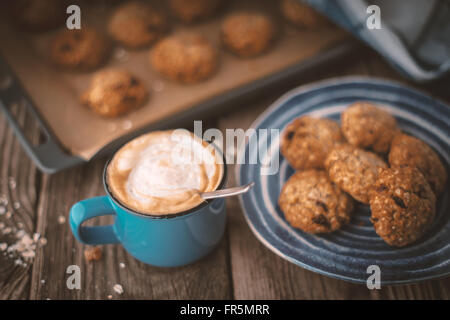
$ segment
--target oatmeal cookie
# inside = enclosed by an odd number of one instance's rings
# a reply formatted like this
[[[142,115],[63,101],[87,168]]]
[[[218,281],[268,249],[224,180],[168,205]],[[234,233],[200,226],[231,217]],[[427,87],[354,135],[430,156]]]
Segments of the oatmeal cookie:
[[[325,166],[332,181],[358,201],[367,204],[369,203],[369,194],[371,189],[377,178],[379,168],[387,168],[387,164],[383,160],[383,159],[374,153],[370,152],[345,144],[334,148],[327,157],[325,161]]]
[[[63,24],[66,18],[66,9],[69,4],[64,0],[15,0],[13,1],[9,1],[8,5],[11,16],[12,22],[20,28],[27,31],[36,32],[42,32],[51,30],[56,28]]]
[[[169,6],[171,11],[173,15],[181,21],[185,23],[191,23],[208,18],[215,14],[221,6],[223,2],[222,0],[169,0]]]
[[[256,56],[268,51],[274,41],[276,34],[276,28],[274,23],[270,17],[264,14],[256,12],[239,12],[230,15],[223,21],[221,29],[221,39],[224,46],[229,50],[238,56],[246,58]]]
[[[151,5],[142,1],[131,1],[118,6],[113,13],[108,24],[108,30],[112,38],[121,44],[129,48],[135,49],[150,45],[160,38],[168,29],[167,17],[162,12],[162,11]]]
[[[343,134],[349,143],[355,147],[372,149],[374,151],[380,153],[387,153],[389,150],[391,142],[394,136],[399,132],[396,125],[396,121],[394,117],[388,113],[367,102],[356,102],[347,108],[341,115],[341,125]]]
[[[210,77],[217,70],[218,64],[218,51],[212,46],[208,40],[199,34],[183,32],[166,38],[155,45],[151,53],[150,58],[151,63],[154,69],[168,78],[175,81],[188,84],[200,82]]]
[[[312,169],[312,170],[297,172],[289,179],[283,187],[278,201],[287,221],[294,227],[309,233],[328,233],[338,229],[350,221],[350,215],[353,209],[353,200],[333,183],[329,180],[325,171]]]
[[[445,168],[438,155],[431,147],[421,140],[406,134],[399,134],[393,139],[389,156],[389,163],[393,166],[410,166],[415,167],[420,170],[437,196],[444,190],[447,178],[447,173]]]
[[[50,57],[53,62],[58,65],[65,68],[77,70],[90,70],[96,68],[106,61],[111,51],[110,45],[106,37],[101,34],[94,29],[88,27],[84,27],[79,30],[73,30],[65,29],[59,32],[53,39],[50,45]]]
[[[424,177],[416,168],[410,167],[394,167],[387,169],[380,169],[378,177],[370,196],[371,220],[378,235],[388,244],[394,246],[404,246],[413,242],[420,238],[432,224],[435,214],[435,205],[436,199],[434,194]]]
[[[89,107],[95,112],[103,116],[110,117],[115,117],[141,106],[145,102],[148,97],[148,91],[140,80],[136,77],[125,71],[113,69],[108,69],[96,73],[93,78],[89,88],[82,97],[82,102]]]
[[[299,0],[282,0],[280,3],[281,12],[284,18],[289,22],[295,26],[300,28],[311,29],[315,29],[323,27],[330,26],[330,24],[328,20],[314,9],[306,4],[301,3]]]
[[[291,165],[291,166],[297,170],[316,168],[323,168],[325,159],[327,155],[335,145],[344,142],[339,126],[335,121],[325,118],[320,119],[307,116],[298,117],[288,125],[283,132],[281,140],[281,145],[280,150],[283,155]]]

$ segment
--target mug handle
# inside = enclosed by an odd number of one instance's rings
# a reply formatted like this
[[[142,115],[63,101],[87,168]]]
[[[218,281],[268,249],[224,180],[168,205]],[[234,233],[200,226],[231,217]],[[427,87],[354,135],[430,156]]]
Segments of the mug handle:
[[[71,207],[70,214],[70,224],[72,232],[78,241],[85,244],[91,245],[120,243],[120,241],[114,230],[113,225],[99,226],[82,226],[83,223],[88,220],[95,217],[107,215],[116,215],[115,211],[108,197],[106,196],[101,196],[80,201]]]

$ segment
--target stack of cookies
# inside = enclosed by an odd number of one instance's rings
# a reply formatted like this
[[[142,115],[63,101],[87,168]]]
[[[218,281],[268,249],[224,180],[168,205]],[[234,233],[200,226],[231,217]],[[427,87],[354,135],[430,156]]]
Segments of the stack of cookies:
[[[124,50],[149,50],[149,67],[165,78],[182,85],[200,83],[214,76],[220,66],[220,52],[210,40],[191,26],[216,17],[227,4],[225,0],[171,0],[167,1],[133,0],[99,0],[82,2],[82,25],[80,30],[70,30],[64,27],[66,9],[70,2],[66,0],[16,0],[9,5],[13,23],[23,30],[43,32],[61,27],[51,41],[48,51],[49,60],[56,66],[64,70],[82,72],[91,72],[106,65],[115,46]],[[222,43],[222,48],[239,58],[248,59],[267,53],[274,47],[275,41],[280,34],[276,15],[256,9],[254,5],[250,5],[251,9],[242,9],[231,12],[223,18],[220,29],[217,33],[217,42]],[[107,68],[93,74],[91,84],[81,98],[82,103],[98,114],[105,117],[116,117],[143,106],[149,97],[148,84],[128,70]],[[322,16],[309,7],[295,0],[284,0],[279,3],[279,15],[292,26],[303,29],[317,29],[330,24]],[[93,10],[96,5],[110,10],[106,21],[94,25],[88,25],[84,22],[85,10]],[[246,8],[246,4],[240,3],[241,7]],[[177,26],[174,32],[173,24]]]
[[[444,190],[447,178],[447,173],[441,160],[434,150],[423,141],[401,132],[394,117],[371,103],[365,102],[356,102],[348,107],[341,115],[341,125],[329,119],[321,119],[304,116],[293,120],[284,130],[281,142],[281,153],[296,171],[284,185],[279,198],[279,205],[289,223],[294,227],[309,233],[328,233],[336,230],[349,222],[356,201],[370,206],[372,222],[378,235],[388,244],[394,246],[404,246],[415,241],[424,235],[434,221],[436,206],[436,199]]]

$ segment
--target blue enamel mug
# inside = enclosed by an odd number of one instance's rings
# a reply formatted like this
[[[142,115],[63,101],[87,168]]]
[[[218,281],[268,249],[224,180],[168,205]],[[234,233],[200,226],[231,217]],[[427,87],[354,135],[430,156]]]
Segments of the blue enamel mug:
[[[223,235],[226,223],[225,201],[222,197],[207,201],[189,210],[174,214],[153,216],[140,213],[128,208],[115,199],[107,186],[106,171],[111,160],[106,164],[103,174],[103,183],[107,195],[83,200],[73,205],[70,211],[70,225],[75,238],[82,243],[90,245],[113,244],[120,243],[128,253],[137,259],[147,264],[163,267],[174,267],[188,264],[200,259],[213,250]],[[83,226],[84,221],[104,215],[114,215],[114,224],[105,226]],[[222,179],[217,189],[222,189],[225,184],[227,172],[225,163],[224,166]]]

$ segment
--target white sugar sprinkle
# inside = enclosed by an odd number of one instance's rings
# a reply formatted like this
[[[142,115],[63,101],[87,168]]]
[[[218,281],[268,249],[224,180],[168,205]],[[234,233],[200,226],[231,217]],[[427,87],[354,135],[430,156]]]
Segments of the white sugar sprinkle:
[[[61,215],[62,216],[59,216],[57,220],[59,224],[64,224],[66,222],[66,218],[65,217]]]
[[[17,242],[12,245],[8,247],[8,252],[15,253],[19,255],[26,260],[32,260],[35,256],[35,243],[31,237],[27,234],[26,233],[22,235],[21,236]]]
[[[35,256],[35,251],[31,250],[26,250],[28,251],[24,251],[22,254],[23,257],[26,258],[34,258]]]
[[[14,202],[13,207],[15,207],[13,208],[17,210],[20,209],[21,205],[19,202]]]
[[[15,189],[17,184],[16,183],[15,179],[12,177],[11,176],[8,180],[9,185],[11,189]]]
[[[124,292],[123,287],[119,284],[115,284],[113,287],[113,289],[116,293],[121,294]]]
[[[19,238],[23,237],[24,236],[26,232],[24,230],[20,230],[16,233],[16,237]]]
[[[123,268],[121,269],[125,268],[125,264],[121,262],[122,263],[119,263],[120,268]]]
[[[8,204],[8,200],[6,196],[7,195],[1,195],[0,198],[0,203],[6,206]]]

